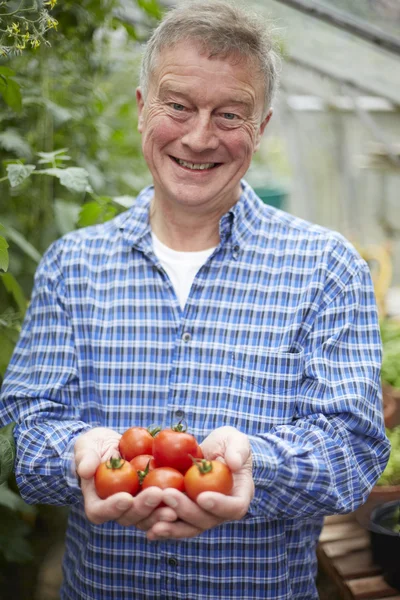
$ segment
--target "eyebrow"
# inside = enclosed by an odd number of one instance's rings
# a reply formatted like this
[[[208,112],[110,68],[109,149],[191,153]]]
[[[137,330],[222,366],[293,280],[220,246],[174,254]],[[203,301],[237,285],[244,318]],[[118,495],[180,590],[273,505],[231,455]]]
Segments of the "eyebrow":
[[[189,94],[179,89],[179,86],[173,85],[167,83],[165,84],[161,84],[159,88],[159,96],[165,96],[169,94],[174,94],[181,97],[186,99],[191,100]],[[249,109],[250,103],[242,97],[239,96],[231,98],[223,99],[220,103],[221,106],[228,105],[239,105]]]

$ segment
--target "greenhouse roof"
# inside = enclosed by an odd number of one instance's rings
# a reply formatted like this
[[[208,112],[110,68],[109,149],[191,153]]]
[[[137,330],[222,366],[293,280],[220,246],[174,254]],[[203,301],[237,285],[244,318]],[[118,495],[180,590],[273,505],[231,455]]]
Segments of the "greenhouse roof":
[[[400,1],[394,0],[248,0],[248,4],[253,6],[258,12],[270,18],[278,29],[277,34],[282,43],[285,58],[282,76],[284,85],[288,86],[295,93],[323,95],[332,93],[330,87],[332,83],[345,85],[359,94],[379,96],[400,107]],[[370,34],[369,41],[362,34],[363,29]],[[343,25],[347,21],[349,26],[346,31]],[[350,32],[352,23],[354,32]]]

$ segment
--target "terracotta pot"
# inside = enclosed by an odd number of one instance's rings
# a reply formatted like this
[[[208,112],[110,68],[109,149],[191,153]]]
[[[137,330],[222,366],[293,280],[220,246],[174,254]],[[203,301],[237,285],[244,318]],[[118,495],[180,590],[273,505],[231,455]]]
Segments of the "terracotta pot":
[[[389,385],[384,383],[382,386],[382,393],[383,409],[385,425],[389,430],[395,427],[400,424],[400,389],[394,388]]]

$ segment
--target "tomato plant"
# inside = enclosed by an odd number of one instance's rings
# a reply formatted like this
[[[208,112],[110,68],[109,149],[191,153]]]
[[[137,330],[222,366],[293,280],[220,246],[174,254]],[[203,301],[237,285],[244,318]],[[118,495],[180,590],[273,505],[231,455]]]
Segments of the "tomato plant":
[[[139,491],[139,477],[137,471],[129,462],[119,458],[112,458],[108,461],[100,464],[96,471],[94,478],[97,495],[102,499],[104,499],[118,492],[127,492],[134,495]]]
[[[204,459],[194,461],[192,465],[185,474],[184,479],[185,491],[190,498],[195,501],[198,495],[204,491],[213,491],[228,495],[231,493],[233,486],[233,478],[232,473],[227,465],[217,460],[213,460],[209,461]]]
[[[179,471],[170,467],[158,467],[149,472],[143,480],[142,489],[145,489],[152,486],[158,487],[162,489],[170,488],[174,488],[180,491],[184,492],[184,475]]]
[[[153,440],[152,453],[155,459],[157,466],[168,466],[174,468],[183,473],[192,465],[192,460],[191,456],[197,456],[197,453],[201,450],[195,437],[187,432],[185,426],[181,423],[179,423],[171,428],[162,430]]]
[[[121,455],[125,460],[130,461],[136,456],[143,454],[152,454],[153,438],[160,430],[159,426],[153,429],[136,426],[133,426],[125,431],[122,436],[119,443],[119,450]]]

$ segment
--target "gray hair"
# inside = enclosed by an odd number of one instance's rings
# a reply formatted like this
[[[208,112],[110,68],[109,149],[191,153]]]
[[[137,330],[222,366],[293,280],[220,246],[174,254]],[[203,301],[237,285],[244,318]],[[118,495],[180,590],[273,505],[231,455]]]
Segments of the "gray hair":
[[[170,10],[152,34],[146,45],[142,61],[140,76],[140,85],[143,96],[147,96],[150,77],[156,68],[158,58],[162,50],[184,41],[195,41],[207,52],[210,58],[216,56],[225,58],[231,56],[247,58],[257,65],[265,86],[264,116],[269,109],[278,81],[278,69],[279,57],[272,36],[272,31],[262,20],[259,15],[252,15],[240,8],[222,0],[199,2],[195,0],[193,3],[186,3]]]

